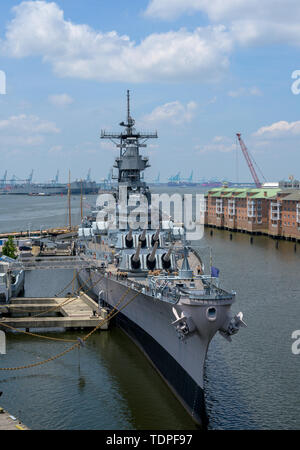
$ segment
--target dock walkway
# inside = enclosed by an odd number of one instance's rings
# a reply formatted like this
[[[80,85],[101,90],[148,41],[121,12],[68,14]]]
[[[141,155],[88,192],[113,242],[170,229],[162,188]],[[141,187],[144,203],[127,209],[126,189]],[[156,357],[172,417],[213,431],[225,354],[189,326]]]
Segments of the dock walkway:
[[[13,231],[15,232],[0,233],[0,239],[4,239],[9,237],[18,238],[29,238],[33,236],[38,237],[52,236],[54,237],[58,236],[61,238],[65,238],[69,237],[76,236],[78,232],[78,227],[77,226],[73,227],[61,227],[39,230]]]
[[[80,258],[77,256],[64,256],[50,257],[46,256],[36,257],[31,255],[24,257],[24,256],[20,258],[14,262],[10,263],[10,268],[13,270],[24,270],[28,271],[37,270],[69,269],[79,269],[81,270],[85,268],[87,269],[93,267],[99,268],[100,264],[97,260],[89,258]]]
[[[5,329],[5,325],[16,328],[24,328],[27,330],[34,328],[93,328],[97,326],[99,322],[107,317],[107,309],[101,308],[98,312],[98,304],[83,292],[81,291],[79,296],[66,298],[12,298],[9,304],[0,305],[0,313],[12,316],[17,314],[19,317],[5,317],[0,319],[0,328]],[[108,330],[108,322],[106,322],[99,328],[102,330]],[[58,313],[62,316],[54,316],[53,313]]]
[[[15,430],[13,431],[22,430],[29,430],[29,428],[23,424],[16,418],[0,407],[0,431],[6,431]]]

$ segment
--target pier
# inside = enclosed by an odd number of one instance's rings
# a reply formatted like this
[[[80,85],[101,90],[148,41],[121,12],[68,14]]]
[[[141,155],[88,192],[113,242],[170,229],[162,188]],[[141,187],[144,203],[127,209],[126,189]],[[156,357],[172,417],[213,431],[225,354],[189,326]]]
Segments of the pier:
[[[107,318],[108,312],[106,308],[99,308],[97,303],[81,290],[80,296],[61,298],[11,298],[9,304],[0,305],[0,312],[4,315],[9,315],[9,317],[4,317],[0,319],[0,328],[6,331],[9,329],[24,329],[28,330],[38,328],[63,328],[67,329],[86,328],[93,328],[99,325],[100,321]],[[107,330],[109,325],[106,319],[100,329]],[[58,313],[60,316],[53,315]]]
[[[4,233],[0,233],[0,239],[5,239],[9,237],[17,238],[21,238],[40,237],[53,236],[53,237],[57,236],[61,236],[65,238],[70,237],[76,236],[77,234],[78,227],[71,227],[67,227],[55,228],[34,230],[16,231]]]
[[[35,270],[66,269],[81,269],[95,267],[100,267],[100,263],[96,260],[89,258],[80,258],[76,256],[72,257],[73,256],[43,257],[34,257],[29,255],[29,257],[24,258],[20,258],[19,261],[10,264],[11,269],[22,269],[28,271]]]
[[[22,423],[17,418],[10,414],[2,408],[0,406],[0,431],[4,431],[29,430],[29,428]]]

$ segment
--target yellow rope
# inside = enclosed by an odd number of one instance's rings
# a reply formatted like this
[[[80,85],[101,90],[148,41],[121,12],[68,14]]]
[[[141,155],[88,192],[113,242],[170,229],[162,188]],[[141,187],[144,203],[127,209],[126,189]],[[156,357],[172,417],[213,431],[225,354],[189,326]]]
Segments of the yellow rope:
[[[72,302],[75,300],[77,300],[77,296],[68,298],[61,303],[47,310],[37,314],[31,317],[38,317],[49,312],[50,312],[54,311],[62,306],[63,306]],[[76,294],[78,295],[81,290],[84,286],[85,287],[91,278],[91,273],[90,275],[86,281],[82,284],[80,286],[75,292],[75,294],[73,291],[73,295]],[[103,274],[100,279],[93,285],[89,288],[91,289],[97,284],[101,281],[100,280],[104,278]],[[72,281],[74,280],[75,275],[76,276],[75,274]]]
[[[47,313],[55,311],[57,309],[70,303],[77,299],[77,297],[71,297],[64,300],[64,301],[52,307],[45,311],[36,314],[31,316],[32,317],[34,318],[39,317]]]
[[[95,328],[82,339],[82,341],[86,341],[89,337],[105,323],[114,317],[119,313],[139,295],[142,291],[139,291],[124,305],[118,310],[116,310],[118,306],[125,298],[127,294],[130,290],[129,287],[123,295],[120,300],[106,318],[101,321]],[[57,359],[65,355],[81,345],[82,343],[78,342],[72,346],[64,351],[52,357],[42,361],[24,366],[17,367],[11,368],[0,368],[1,371],[10,371],[21,370],[35,367],[43,365],[49,362]]]
[[[36,315],[32,316],[33,317],[38,317],[38,316],[46,313],[56,309],[57,308],[70,300],[70,298],[69,298],[64,301],[64,302],[60,304],[55,306],[56,307],[50,308],[50,309]],[[71,281],[60,291],[56,294],[55,293],[54,297],[57,297],[71,285],[71,283],[73,283],[76,277],[76,276],[75,272],[74,275]],[[3,309],[7,308],[7,306],[0,306],[0,308],[4,308]],[[83,270],[82,268],[80,271]]]
[[[76,277],[76,276],[75,272],[74,275],[71,281],[60,291],[56,294],[55,293],[55,297],[60,297],[58,296],[68,288],[66,287],[69,287],[74,281]],[[83,269],[82,269],[78,272],[80,273]]]
[[[77,342],[77,340],[69,340],[61,338],[57,338],[45,336],[28,332],[15,328],[14,327],[9,325],[2,322],[0,322],[0,325],[6,327],[10,329],[18,332],[21,333],[32,336],[45,339],[57,341],[72,342]]]
[[[135,295],[118,310],[116,312],[116,309],[123,300],[129,291],[130,289],[129,287],[128,289],[124,295],[123,294],[123,299],[117,303],[115,307],[113,308],[112,312],[115,311],[115,313],[110,316],[109,319],[111,319],[121,312],[124,308],[134,300],[142,291],[138,291]],[[85,341],[98,329],[103,325],[103,323],[99,323],[90,333],[83,338],[83,341]],[[106,317],[105,322],[107,319]]]
[[[74,274],[73,278],[72,289],[72,293],[74,296],[74,283],[76,276],[76,271],[74,268],[73,274]]]

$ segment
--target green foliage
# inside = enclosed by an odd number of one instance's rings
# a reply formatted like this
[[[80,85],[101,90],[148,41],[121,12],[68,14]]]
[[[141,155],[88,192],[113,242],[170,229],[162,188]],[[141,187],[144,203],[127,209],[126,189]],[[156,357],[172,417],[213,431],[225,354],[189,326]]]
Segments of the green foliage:
[[[4,245],[2,249],[2,254],[11,258],[16,259],[17,255],[16,254],[17,250],[12,237],[10,236]]]

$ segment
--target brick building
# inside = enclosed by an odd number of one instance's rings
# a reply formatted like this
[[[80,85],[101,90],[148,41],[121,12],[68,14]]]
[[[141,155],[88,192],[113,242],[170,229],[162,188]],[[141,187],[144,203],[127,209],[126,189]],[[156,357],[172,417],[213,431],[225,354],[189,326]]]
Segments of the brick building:
[[[287,238],[293,238],[300,239],[300,190],[295,190],[293,191],[282,191],[277,194],[275,201],[271,203],[269,230],[270,234],[275,235],[277,231],[280,236]]]
[[[252,233],[262,233],[280,237],[300,239],[300,190],[283,190],[279,188],[261,188],[257,189],[237,188],[222,187],[209,190],[206,195],[205,212],[205,224],[207,225],[230,230],[245,231]]]

